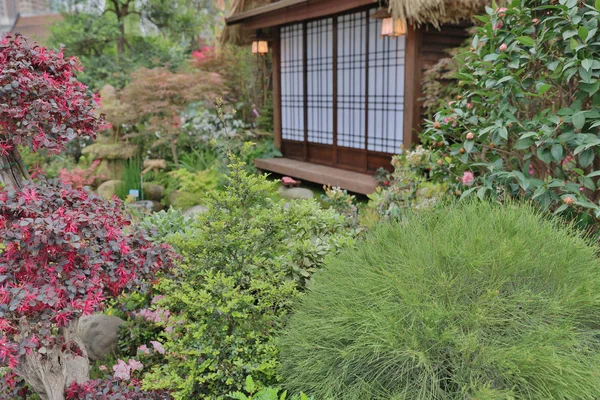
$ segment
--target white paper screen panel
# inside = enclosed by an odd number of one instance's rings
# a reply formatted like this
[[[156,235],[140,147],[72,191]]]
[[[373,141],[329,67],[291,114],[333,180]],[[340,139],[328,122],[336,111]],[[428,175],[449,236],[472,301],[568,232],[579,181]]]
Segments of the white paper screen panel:
[[[284,140],[304,141],[304,108],[303,71],[303,28],[301,24],[296,24],[281,28],[281,93],[282,125],[282,136]]]
[[[333,26],[333,20],[330,18],[309,22],[306,27],[307,31],[307,80],[308,128],[308,142],[333,145]]]
[[[369,106],[368,129],[368,150],[386,153],[399,153],[401,149],[403,134],[404,100],[405,52],[405,36],[394,38],[380,37],[380,20],[369,18],[369,85],[368,102]]]
[[[338,19],[338,125],[337,142],[338,146],[365,149],[365,121],[366,105],[365,101],[366,83],[366,37],[367,21],[365,12],[342,15]]]

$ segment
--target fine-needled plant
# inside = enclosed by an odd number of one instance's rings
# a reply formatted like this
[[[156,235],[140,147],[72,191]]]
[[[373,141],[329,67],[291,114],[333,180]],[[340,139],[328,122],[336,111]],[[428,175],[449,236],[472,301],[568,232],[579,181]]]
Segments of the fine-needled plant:
[[[404,222],[386,223],[371,231],[355,250],[347,250],[332,260],[314,277],[308,293],[296,309],[280,341],[284,380],[282,385],[292,391],[303,391],[320,399],[364,400],[369,399],[437,400],[488,399],[592,399],[600,397],[600,265],[596,247],[557,221],[538,216],[532,206],[502,205],[479,202],[462,204],[458,207],[410,215]]]

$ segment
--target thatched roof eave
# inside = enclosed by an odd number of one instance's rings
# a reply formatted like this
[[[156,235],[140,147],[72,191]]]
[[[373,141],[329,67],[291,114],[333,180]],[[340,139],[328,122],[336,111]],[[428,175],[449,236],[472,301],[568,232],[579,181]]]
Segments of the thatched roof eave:
[[[485,5],[489,4],[492,0],[388,0],[389,10],[394,17],[404,19],[417,26],[429,24],[439,28],[442,24],[457,23],[467,20],[471,20],[473,16],[483,12]],[[284,9],[292,11],[295,7],[306,3],[310,0],[234,0],[230,10],[230,17],[226,20],[228,25],[223,33],[222,39],[223,43],[245,44],[250,33],[243,31],[243,22],[249,19],[259,17],[266,14],[280,11]],[[321,1],[332,1],[330,0],[317,0]]]

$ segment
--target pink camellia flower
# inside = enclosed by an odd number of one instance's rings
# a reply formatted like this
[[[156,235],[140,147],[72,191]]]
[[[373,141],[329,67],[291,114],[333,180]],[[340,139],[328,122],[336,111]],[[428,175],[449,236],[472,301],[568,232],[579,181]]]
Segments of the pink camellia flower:
[[[535,18],[531,21],[536,25],[538,25],[540,22],[541,21],[537,18]]]
[[[143,364],[140,362],[134,359],[130,359],[128,364],[132,371],[141,371],[143,368]]]
[[[502,28],[503,24],[501,21],[499,21],[493,26],[493,30],[498,30]]]
[[[501,17],[504,17],[505,15],[505,13],[508,9],[504,7],[503,7],[496,9],[496,13]]]
[[[468,186],[472,185],[475,179],[473,172],[469,171],[465,171],[463,175],[462,180],[463,185]]]
[[[165,354],[166,351],[165,350],[161,343],[157,341],[153,341],[149,342],[151,343],[155,351],[156,351],[161,354]]]
[[[137,348],[137,352],[145,355],[149,355],[151,352],[149,348],[145,345],[142,345]]]
[[[507,50],[507,46],[506,43],[503,43],[499,48],[500,51],[503,52]]]
[[[130,378],[131,367],[122,360],[119,359],[117,364],[113,366],[114,376],[114,378],[125,380],[129,380]]]

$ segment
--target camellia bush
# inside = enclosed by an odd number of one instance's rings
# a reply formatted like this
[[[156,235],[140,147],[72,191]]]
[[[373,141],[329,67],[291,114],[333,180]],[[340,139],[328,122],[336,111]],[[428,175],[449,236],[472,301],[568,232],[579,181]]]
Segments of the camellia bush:
[[[129,228],[131,223],[120,203],[107,201],[87,191],[55,182],[22,180],[30,178],[17,150],[18,145],[29,147],[33,151],[44,149],[54,153],[60,152],[67,141],[79,136],[93,136],[106,125],[94,110],[98,101],[76,78],[78,61],[27,42],[19,35],[3,37],[0,41],[0,178],[5,186],[0,192],[0,362],[8,367],[44,400],[63,400],[68,386],[86,383],[89,378],[89,362],[85,347],[77,332],[78,321],[81,316],[101,310],[106,299],[134,289],[142,291],[155,281],[156,271],[171,268],[175,255],[168,245],[154,245],[145,234]],[[17,380],[12,373],[4,376],[9,390],[13,390]]]
[[[433,176],[452,185],[453,190],[465,197],[474,195],[502,199],[513,197],[532,199],[542,207],[579,220],[582,224],[595,223],[600,219],[598,180],[600,173],[600,111],[600,42],[596,41],[600,19],[600,2],[569,0],[516,0],[487,8],[487,15],[479,18],[483,25],[477,29],[469,52],[458,56],[461,93],[430,121],[422,139],[436,150]]]
[[[414,213],[401,222],[381,224],[369,232],[357,246],[328,261],[323,269],[316,273],[306,295],[294,311],[280,341],[284,387],[291,391],[302,391],[319,399],[371,400],[408,399],[536,399],[594,399],[600,396],[600,345],[598,321],[600,317],[600,264],[596,246],[559,221],[540,216],[534,207],[483,202],[475,200],[455,208],[439,208],[434,211]]]

